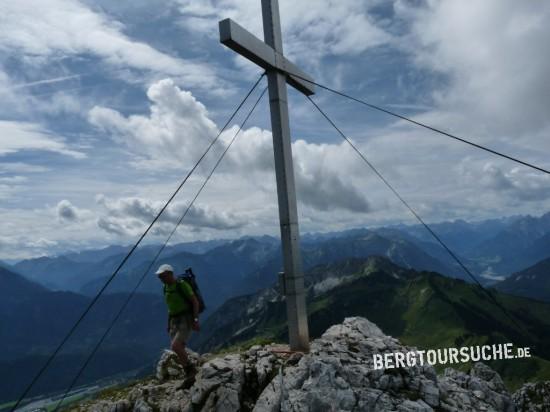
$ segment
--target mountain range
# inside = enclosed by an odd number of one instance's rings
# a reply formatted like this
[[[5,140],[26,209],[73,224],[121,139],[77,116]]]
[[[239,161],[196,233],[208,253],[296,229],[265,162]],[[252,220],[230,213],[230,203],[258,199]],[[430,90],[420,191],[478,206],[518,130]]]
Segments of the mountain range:
[[[501,291],[512,294],[550,302],[550,259],[545,259],[532,266],[516,273],[501,282],[497,283],[494,287]]]
[[[438,235],[482,282],[489,283],[501,280],[546,258],[550,258],[550,212],[539,217],[519,216],[475,222],[468,222],[461,220],[431,224],[432,228]],[[340,232],[304,234],[301,242],[305,268],[347,257],[363,257],[373,254],[384,255],[401,265],[418,269],[434,270],[449,276],[470,280],[458,264],[430,235],[421,225],[400,225],[390,227],[353,229]],[[236,241],[218,240],[185,243],[167,246],[160,259],[171,259],[180,271],[195,264],[205,269],[216,272],[213,277],[228,279],[231,284],[246,280],[244,286],[236,285],[236,290],[247,292],[269,285],[281,267],[281,256],[277,238],[266,236],[241,238]],[[8,268],[51,289],[78,292],[91,295],[98,290],[130,249],[126,246],[110,246],[103,249],[69,253],[55,257],[45,257],[23,260]],[[129,291],[138,272],[143,272],[158,250],[159,245],[148,245],[139,248],[119,273],[122,280],[107,291]],[[230,272],[223,276],[220,271]],[[142,290],[154,291],[146,287]]]
[[[0,268],[0,338],[2,344],[0,354],[0,369],[4,378],[0,379],[0,401],[11,400],[20,395],[24,388],[46,361],[48,357],[90,302],[90,298],[71,292],[51,291],[8,270]],[[81,383],[137,368],[141,368],[154,360],[163,347],[167,346],[166,325],[166,307],[159,296],[148,294],[136,294],[83,375]],[[126,299],[127,294],[112,294],[101,297],[56,358],[43,377],[37,383],[31,393],[42,393],[67,387],[93,346],[99,339],[110,321]]]
[[[339,262],[317,266],[306,274],[309,325],[312,338],[318,337],[327,327],[341,322],[348,316],[367,316],[406,344],[428,349],[511,342],[516,346],[530,346],[536,357],[516,363],[514,369],[505,361],[496,361],[493,365],[513,387],[527,379],[550,379],[550,304],[492,291],[493,295],[506,310],[506,314],[476,285],[442,276],[436,273],[403,268],[382,257],[372,257],[367,259],[349,259]],[[194,336],[191,342],[202,351],[216,351],[233,346],[248,347],[252,344],[287,340],[286,312],[284,300],[275,286],[258,292],[229,300],[209,317],[203,327],[203,332]]]
[[[550,212],[539,217],[527,216],[514,216],[506,218],[488,220],[477,222],[467,222],[460,220],[429,225],[442,240],[456,253],[465,259],[472,271],[481,275],[485,275],[487,279],[491,278],[500,280],[541,260],[550,257]],[[399,225],[398,229],[426,242],[434,244],[433,240],[421,225],[409,226]]]
[[[312,337],[349,315],[365,315],[405,342],[423,347],[479,342],[510,341],[518,345],[536,343],[538,357],[526,362],[522,368],[503,374],[513,380],[548,373],[546,359],[550,359],[543,347],[550,347],[548,321],[550,312],[546,303],[509,294],[550,301],[547,277],[550,255],[550,213],[538,218],[521,216],[480,222],[447,222],[431,226],[484,284],[491,283],[498,291],[493,292],[529,333],[518,329],[474,286],[463,281],[469,279],[441,247],[415,226],[361,228],[331,233],[304,234],[301,245],[308,295]],[[64,335],[129,250],[128,246],[110,246],[106,248],[25,260],[12,265],[0,264],[0,335],[4,346],[0,354],[0,367],[15,378],[0,384],[0,400],[13,399]],[[217,350],[228,345],[243,345],[255,340],[284,340],[286,336],[284,303],[273,285],[282,264],[279,239],[268,236],[171,245],[166,249],[158,263],[170,263],[180,272],[193,266],[207,305],[201,334],[195,335],[191,346],[205,350]],[[146,365],[154,360],[167,341],[165,330],[166,314],[159,283],[150,264],[159,246],[148,245],[138,249],[114,280],[56,361],[52,372],[36,386],[36,394],[61,388],[95,342],[142,275],[146,273],[145,279],[124,315],[83,378],[84,382]],[[501,282],[495,280],[507,276],[511,277]]]
[[[112,245],[105,248],[75,252],[53,257],[44,256],[20,261],[10,267],[14,271],[53,290],[58,290],[78,292],[89,283],[105,277],[112,273],[132,247]],[[190,242],[173,245],[168,245],[160,256],[162,258],[168,255],[185,252],[197,254],[204,253],[228,241],[221,239],[219,240]],[[123,274],[131,271],[145,262],[153,259],[161,245],[145,245],[138,248],[120,272]]]
[[[242,294],[250,293],[270,285],[277,278],[277,274],[282,268],[282,258],[278,239],[268,236],[248,237],[232,241],[227,241],[200,254],[183,251],[178,246],[164,252],[157,264],[150,268],[150,264],[157,251],[153,246],[138,249],[109,286],[105,293],[125,293],[131,291],[143,274],[147,273],[139,290],[147,293],[160,294],[162,289],[154,272],[160,262],[170,264],[181,274],[186,267],[192,267],[197,276],[209,311],[213,310],[230,298]],[[389,239],[367,229],[363,229],[338,237],[307,242],[302,245],[305,270],[318,264],[334,261],[347,257],[366,257],[374,254],[386,256],[402,266],[435,271],[443,273],[453,273],[452,269],[427,253],[407,239]],[[53,258],[44,257],[20,262],[12,267],[32,280],[38,281],[45,286],[50,286],[55,283],[57,289],[64,285],[66,290],[77,292],[89,296],[94,296],[109,278],[110,274],[124,257],[126,252],[110,248],[116,254],[105,257],[105,251],[101,250],[97,257],[104,258],[95,262],[73,261],[70,254]]]

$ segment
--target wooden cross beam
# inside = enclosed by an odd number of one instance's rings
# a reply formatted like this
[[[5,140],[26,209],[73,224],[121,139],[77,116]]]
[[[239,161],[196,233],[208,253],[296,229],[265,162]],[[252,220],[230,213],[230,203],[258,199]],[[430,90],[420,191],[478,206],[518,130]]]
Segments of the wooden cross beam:
[[[267,73],[269,93],[279,211],[284,270],[284,290],[286,301],[290,349],[294,351],[309,351],[309,336],[301,255],[292,153],[287,98],[287,83],[308,96],[314,93],[314,85],[302,79],[311,79],[286,58],[283,53],[278,0],[261,0],[265,43],[261,41],[236,23],[228,19],[219,22],[220,39],[222,43],[265,69]]]
[[[310,82],[304,79],[312,80],[312,78],[300,70],[295,64],[291,62],[279,52],[253,35],[231,19],[226,19],[219,22],[220,42],[266,70],[266,71],[275,70],[288,74],[287,82],[292,86],[307,96],[315,94],[315,86]],[[292,74],[298,75],[298,77],[292,76]]]

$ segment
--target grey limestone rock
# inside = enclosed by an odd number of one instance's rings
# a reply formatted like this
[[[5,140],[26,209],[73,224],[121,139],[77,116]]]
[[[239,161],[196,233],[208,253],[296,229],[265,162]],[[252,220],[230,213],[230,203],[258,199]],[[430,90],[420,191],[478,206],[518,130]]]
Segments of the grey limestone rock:
[[[286,367],[283,373],[269,384],[260,396],[254,408],[256,412],[281,410],[302,411],[324,410],[329,411],[381,411],[483,410],[514,411],[514,406],[498,374],[483,364],[476,365],[468,375],[453,370],[439,380],[432,366],[427,365],[396,369],[378,370],[374,369],[373,354],[387,351],[402,352],[414,349],[403,346],[395,339],[385,335],[375,324],[363,318],[347,318],[342,324],[331,327],[321,337],[312,343],[310,353],[303,356],[295,367]]]
[[[546,382],[529,383],[525,384],[517,391],[513,395],[513,399],[519,410],[524,411],[542,412],[550,411],[550,381],[544,381]]]
[[[176,354],[170,350],[164,350],[158,363],[156,369],[156,376],[159,381],[163,382],[172,379],[182,379],[184,376],[184,372]],[[195,365],[199,365],[201,361],[201,357],[196,353],[188,349],[187,351],[190,362]]]
[[[157,367],[157,378],[134,385],[118,399],[96,401],[78,406],[77,411],[117,412],[136,411],[142,412],[211,411],[227,412],[238,411],[272,412],[281,411],[391,411],[414,412],[441,411],[550,411],[550,382],[527,384],[512,396],[507,391],[499,375],[486,365],[478,363],[467,373],[448,368],[439,377],[431,365],[389,369],[375,369],[373,355],[388,352],[405,352],[415,349],[403,345],[397,340],[384,334],[376,325],[365,318],[346,318],[342,324],[332,326],[319,338],[312,342],[310,352],[288,354],[275,345],[253,346],[248,351],[212,357],[205,361],[195,354],[190,355],[199,368],[193,381],[186,385],[187,380],[173,353],[167,350],[163,353]]]

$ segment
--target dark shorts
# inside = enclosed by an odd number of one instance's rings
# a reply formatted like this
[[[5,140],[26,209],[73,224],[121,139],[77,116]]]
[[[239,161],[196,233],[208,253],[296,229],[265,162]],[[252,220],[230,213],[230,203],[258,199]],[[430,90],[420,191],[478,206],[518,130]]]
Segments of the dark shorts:
[[[192,319],[190,314],[184,314],[174,317],[170,317],[169,326],[169,333],[172,340],[176,340],[182,343],[186,343],[191,333],[192,327]]]

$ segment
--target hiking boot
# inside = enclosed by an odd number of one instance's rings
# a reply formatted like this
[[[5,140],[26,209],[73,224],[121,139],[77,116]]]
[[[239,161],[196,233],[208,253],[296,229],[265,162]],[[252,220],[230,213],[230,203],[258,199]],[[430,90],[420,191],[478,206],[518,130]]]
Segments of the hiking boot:
[[[196,366],[192,364],[188,364],[183,370],[184,370],[185,377],[182,383],[176,388],[177,390],[182,389],[182,390],[191,388],[195,382],[195,377],[198,371],[197,370]]]
[[[186,377],[191,376],[195,377],[194,376],[198,373],[196,372],[198,371],[196,365],[189,363],[183,368],[184,374],[185,372]]]
[[[187,375],[183,380],[181,384],[176,387],[176,390],[185,390],[189,389],[194,385],[195,381],[195,376],[193,375]]]

